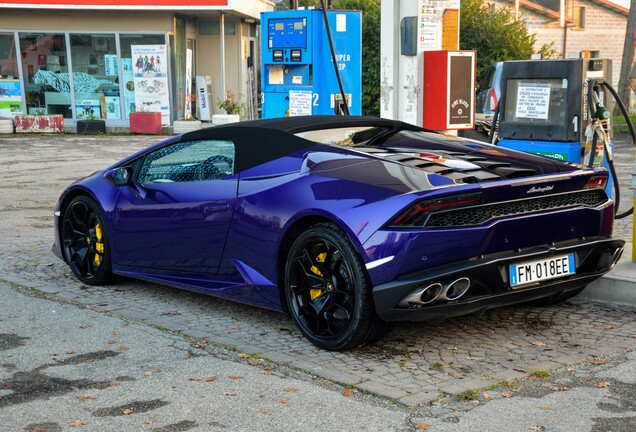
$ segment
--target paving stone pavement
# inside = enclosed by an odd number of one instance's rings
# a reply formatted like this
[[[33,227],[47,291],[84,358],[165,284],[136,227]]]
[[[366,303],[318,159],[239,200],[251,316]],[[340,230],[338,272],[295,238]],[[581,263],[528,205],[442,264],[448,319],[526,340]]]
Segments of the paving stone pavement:
[[[501,381],[525,377],[533,370],[551,370],[609,355],[627,352],[636,348],[636,322],[633,309],[577,300],[546,308],[522,306],[491,311],[480,317],[469,316],[452,319],[438,325],[419,323],[402,323],[394,325],[386,338],[377,344],[342,353],[322,351],[305,341],[286,315],[162,286],[125,279],[110,287],[89,287],[78,282],[67,267],[51,254],[51,215],[54,201],[69,177],[93,166],[103,166],[152,141],[146,137],[103,137],[98,140],[63,136],[44,140],[40,138],[0,139],[0,217],[8,217],[12,222],[0,222],[0,280],[30,288],[49,297],[76,303],[155,326],[180,332],[218,346],[253,354],[323,378],[395,400],[407,406],[416,406],[438,398],[445,393],[458,394],[472,388],[483,388]],[[65,158],[64,149],[68,150],[76,159]]]

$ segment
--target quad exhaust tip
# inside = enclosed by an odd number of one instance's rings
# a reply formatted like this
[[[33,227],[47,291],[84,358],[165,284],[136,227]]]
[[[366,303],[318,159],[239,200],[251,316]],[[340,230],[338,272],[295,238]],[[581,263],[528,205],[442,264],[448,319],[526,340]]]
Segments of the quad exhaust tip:
[[[470,279],[463,277],[458,279],[447,285],[443,291],[440,296],[440,300],[447,301],[452,301],[456,300],[460,298],[467,292],[471,285]]]
[[[624,247],[620,247],[614,251],[612,259],[612,263],[610,267],[610,269],[614,267],[619,261],[622,256],[624,249]]]
[[[462,277],[448,284],[434,283],[419,287],[401,300],[398,305],[402,307],[408,307],[412,305],[426,305],[438,301],[453,301],[458,299],[465,295],[471,285],[470,280],[466,277]]]
[[[411,293],[405,297],[400,301],[399,306],[407,307],[413,304],[425,305],[430,303],[434,301],[439,297],[442,292],[443,288],[442,284],[438,283],[434,283],[426,286],[421,286]]]

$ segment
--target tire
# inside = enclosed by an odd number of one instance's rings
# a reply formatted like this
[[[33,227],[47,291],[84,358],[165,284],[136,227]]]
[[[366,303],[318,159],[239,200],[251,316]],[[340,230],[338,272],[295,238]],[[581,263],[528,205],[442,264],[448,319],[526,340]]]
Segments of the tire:
[[[330,223],[322,223],[311,227],[301,233],[293,243],[288,254],[285,269],[284,283],[287,306],[293,319],[303,335],[313,344],[323,349],[335,351],[347,350],[365,343],[370,343],[380,338],[388,325],[377,316],[372,298],[371,285],[364,263],[344,231]]]
[[[106,285],[114,281],[109,240],[101,208],[93,200],[86,196],[78,196],[71,201],[65,210],[60,233],[63,253],[66,261],[77,278],[82,282],[88,285]]]

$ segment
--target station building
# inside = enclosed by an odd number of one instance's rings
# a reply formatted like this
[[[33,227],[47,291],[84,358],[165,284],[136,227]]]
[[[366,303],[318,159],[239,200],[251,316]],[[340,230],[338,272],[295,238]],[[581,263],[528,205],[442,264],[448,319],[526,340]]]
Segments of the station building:
[[[0,97],[0,118],[16,114],[63,114],[67,125],[73,126],[77,119],[92,118],[105,119],[109,127],[126,127],[132,111],[162,111],[162,124],[168,124],[183,117],[184,108],[197,92],[195,76],[211,76],[210,105],[219,113],[216,102],[224,98],[226,89],[242,95],[250,113],[255,117],[258,84],[260,13],[275,10],[274,2],[266,0],[77,0],[0,0]]]

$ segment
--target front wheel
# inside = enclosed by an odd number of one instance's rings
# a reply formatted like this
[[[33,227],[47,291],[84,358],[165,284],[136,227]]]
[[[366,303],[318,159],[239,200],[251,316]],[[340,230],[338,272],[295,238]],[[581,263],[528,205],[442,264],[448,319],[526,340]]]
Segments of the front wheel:
[[[380,339],[386,328],[386,324],[376,315],[371,292],[371,284],[362,260],[344,231],[332,224],[322,223],[311,227],[299,235],[290,248],[285,267],[285,292],[287,304],[292,317],[302,333],[308,340],[318,347],[329,350],[344,350]]]
[[[89,285],[105,285],[113,281],[109,239],[107,234],[101,209],[93,200],[85,196],[78,196],[70,202],[63,215],[61,231],[61,241],[65,258],[75,276],[82,282]]]

